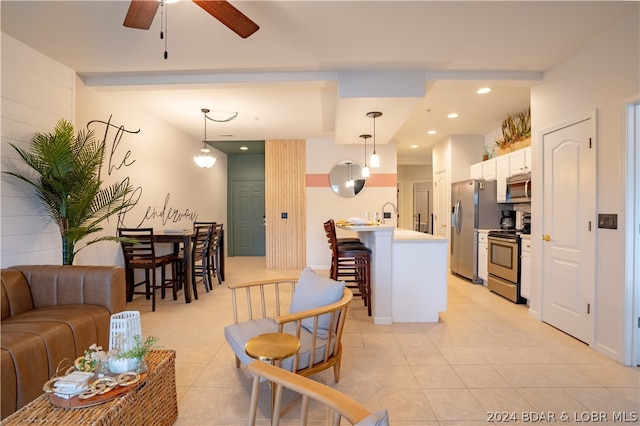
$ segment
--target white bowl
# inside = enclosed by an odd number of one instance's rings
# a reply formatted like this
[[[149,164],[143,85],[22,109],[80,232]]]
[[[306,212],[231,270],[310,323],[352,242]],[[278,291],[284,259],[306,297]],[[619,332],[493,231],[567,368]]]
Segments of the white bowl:
[[[365,219],[354,217],[346,218],[348,219],[346,220],[354,225],[365,225],[367,224],[367,220]]]

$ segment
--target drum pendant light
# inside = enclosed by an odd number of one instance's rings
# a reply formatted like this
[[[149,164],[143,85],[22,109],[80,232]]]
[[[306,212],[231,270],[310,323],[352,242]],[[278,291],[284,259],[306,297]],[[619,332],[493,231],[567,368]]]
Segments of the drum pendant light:
[[[374,111],[372,112],[367,112],[366,116],[373,119],[373,152],[370,158],[370,166],[373,168],[378,168],[380,165],[380,161],[379,157],[376,152],[376,138],[375,123],[375,119],[382,116],[382,112]]]
[[[370,171],[368,166],[367,165],[367,139],[371,137],[372,136],[368,134],[364,134],[359,137],[364,139],[364,149],[365,153],[364,158],[364,166],[361,171],[361,175],[364,179],[370,176]]]

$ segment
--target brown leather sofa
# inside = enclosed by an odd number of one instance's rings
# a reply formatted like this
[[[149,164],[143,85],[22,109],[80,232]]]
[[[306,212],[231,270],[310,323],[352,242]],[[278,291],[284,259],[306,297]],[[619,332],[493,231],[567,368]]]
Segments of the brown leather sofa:
[[[27,265],[1,269],[1,417],[4,418],[42,394],[42,385],[55,374],[61,360],[68,359],[72,362],[94,342],[108,350],[111,314],[123,311],[126,307],[125,270],[116,266],[74,266],[52,265]]]

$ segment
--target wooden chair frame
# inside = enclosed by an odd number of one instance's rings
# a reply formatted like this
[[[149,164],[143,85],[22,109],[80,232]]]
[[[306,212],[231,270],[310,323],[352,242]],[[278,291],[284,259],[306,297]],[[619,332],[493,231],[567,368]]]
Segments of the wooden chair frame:
[[[347,395],[335,389],[306,377],[301,376],[261,361],[254,361],[248,365],[248,369],[254,376],[252,388],[249,417],[249,425],[255,425],[257,413],[259,390],[261,378],[271,382],[271,386],[275,386],[275,401],[272,416],[272,425],[279,425],[281,414],[282,397],[283,389],[289,389],[302,395],[300,418],[300,425],[307,425],[309,404],[312,399],[334,410],[332,425],[339,426],[342,417],[353,425],[368,417],[371,413],[367,408]]]
[[[310,357],[308,365],[298,369],[300,353],[293,356],[293,371],[303,376],[309,376],[329,368],[333,367],[334,378],[335,382],[339,381],[342,347],[341,343],[348,306],[353,296],[349,289],[345,287],[342,298],[338,302],[322,307],[294,313],[284,313],[284,308],[289,306],[295,290],[297,278],[285,278],[273,280],[265,280],[234,284],[228,285],[232,292],[232,299],[234,324],[246,321],[263,320],[268,318],[272,319],[276,326],[275,330],[280,333],[285,332],[284,327],[294,325],[296,338],[300,339],[303,333],[310,333],[310,354],[317,354],[317,349],[323,347],[316,342],[325,343],[324,352],[321,361],[317,360],[318,356]],[[330,315],[330,328],[327,338],[318,337],[318,325],[319,317],[326,314]],[[302,327],[302,323],[304,319],[312,319],[314,325],[311,333]],[[236,367],[240,367],[241,362],[236,353]],[[286,295],[290,290],[290,297],[286,300]],[[242,292],[246,296],[241,299]],[[239,302],[243,299],[244,303]]]

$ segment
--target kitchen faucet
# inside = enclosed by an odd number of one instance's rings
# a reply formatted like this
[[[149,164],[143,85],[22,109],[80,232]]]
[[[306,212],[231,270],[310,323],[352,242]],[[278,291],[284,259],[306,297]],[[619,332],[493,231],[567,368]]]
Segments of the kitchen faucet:
[[[382,224],[384,224],[384,218],[385,208],[388,204],[389,205],[392,207],[397,219],[398,214],[397,207],[391,202],[387,202],[385,203],[384,203],[381,209],[381,213],[380,218]]]

